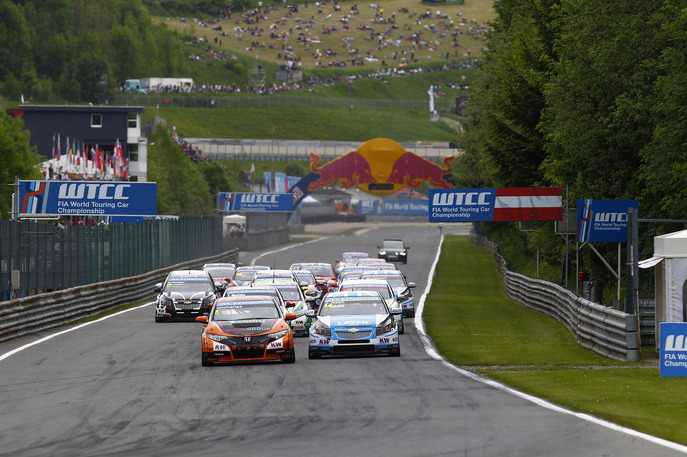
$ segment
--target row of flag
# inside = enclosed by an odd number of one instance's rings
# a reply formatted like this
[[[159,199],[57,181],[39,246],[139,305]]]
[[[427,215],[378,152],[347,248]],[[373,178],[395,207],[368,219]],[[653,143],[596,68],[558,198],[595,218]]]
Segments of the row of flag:
[[[52,156],[58,162],[63,162],[62,158],[66,156],[66,166],[70,172],[72,167],[85,169],[94,168],[104,173],[111,169],[115,177],[120,177],[125,180],[128,178],[128,159],[124,159],[123,149],[118,138],[112,152],[104,151],[97,145],[90,145],[90,149],[86,143],[73,138],[67,137],[64,151],[63,152],[60,133],[53,133]]]

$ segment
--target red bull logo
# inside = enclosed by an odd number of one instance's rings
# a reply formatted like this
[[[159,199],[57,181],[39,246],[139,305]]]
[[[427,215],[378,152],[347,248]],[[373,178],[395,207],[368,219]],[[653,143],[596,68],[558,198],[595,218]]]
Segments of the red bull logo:
[[[311,152],[311,171],[319,176],[309,184],[308,191],[314,191],[338,181],[343,188],[350,188],[356,186],[369,193],[380,196],[386,196],[406,187],[416,189],[426,182],[435,187],[442,188],[452,188],[450,164],[454,157],[448,157],[443,160],[443,167],[406,150],[398,143],[389,139],[380,138],[371,140],[361,145],[359,149],[348,153],[320,166],[321,156]]]

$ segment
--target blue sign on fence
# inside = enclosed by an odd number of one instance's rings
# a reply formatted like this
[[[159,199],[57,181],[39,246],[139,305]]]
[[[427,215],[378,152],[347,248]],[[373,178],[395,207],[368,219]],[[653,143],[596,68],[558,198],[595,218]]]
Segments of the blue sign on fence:
[[[385,200],[382,207],[382,214],[389,215],[418,215],[427,216],[429,213],[429,202],[419,200],[415,201]]]
[[[627,212],[630,207],[638,209],[638,200],[588,200],[577,200],[577,223],[578,231],[577,242],[627,242]]]
[[[687,323],[660,323],[660,375],[663,377],[683,377],[687,376]]]
[[[20,217],[40,215],[65,216],[151,216],[156,215],[157,183],[145,183],[113,181],[19,181],[19,205],[18,212]]]
[[[219,211],[265,212],[267,211],[278,212],[288,212],[293,211],[293,195],[289,193],[219,193],[218,200],[218,207]]]

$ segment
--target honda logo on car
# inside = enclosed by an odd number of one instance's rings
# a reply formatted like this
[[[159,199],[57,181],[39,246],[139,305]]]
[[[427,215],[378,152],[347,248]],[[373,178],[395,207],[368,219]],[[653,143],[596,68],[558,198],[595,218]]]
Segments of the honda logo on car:
[[[683,377],[687,376],[687,323],[667,323],[665,322],[660,324],[660,337],[661,341],[660,360],[660,375],[663,377]]]
[[[429,218],[430,222],[505,221],[560,220],[562,216],[562,187],[543,187],[541,188],[496,188],[474,189],[431,189],[429,195],[430,199]]]

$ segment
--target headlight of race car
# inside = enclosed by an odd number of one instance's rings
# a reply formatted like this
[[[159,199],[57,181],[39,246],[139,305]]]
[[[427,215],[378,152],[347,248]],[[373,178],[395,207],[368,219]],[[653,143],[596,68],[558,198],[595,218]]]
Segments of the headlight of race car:
[[[394,328],[395,327],[394,320],[391,318],[386,318],[376,329],[376,334],[383,334],[391,332]]]
[[[174,302],[172,298],[168,296],[161,296],[159,302],[160,305],[165,307],[173,305]]]
[[[212,305],[215,299],[215,295],[214,294],[210,294],[212,295],[205,296],[202,301],[203,305]]]
[[[210,339],[217,342],[223,342],[224,338],[226,338],[222,335],[220,335],[209,333],[207,333],[206,336]]]
[[[331,337],[331,330],[330,328],[319,321],[316,321],[311,327],[311,329],[315,334],[320,335],[326,337]]]
[[[288,330],[282,330],[277,332],[276,332],[269,335],[269,336],[272,340],[276,340],[285,336],[288,334]]]

